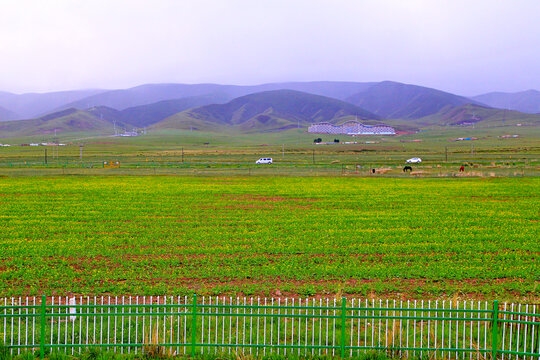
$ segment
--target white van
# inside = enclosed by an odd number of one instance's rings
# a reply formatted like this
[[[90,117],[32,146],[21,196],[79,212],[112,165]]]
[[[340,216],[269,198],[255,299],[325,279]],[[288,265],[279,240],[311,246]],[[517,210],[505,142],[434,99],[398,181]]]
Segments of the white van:
[[[406,160],[406,163],[420,163],[422,162],[421,158],[417,157],[413,157],[413,158]]]
[[[271,164],[273,163],[272,158],[261,158],[256,161],[256,164]]]

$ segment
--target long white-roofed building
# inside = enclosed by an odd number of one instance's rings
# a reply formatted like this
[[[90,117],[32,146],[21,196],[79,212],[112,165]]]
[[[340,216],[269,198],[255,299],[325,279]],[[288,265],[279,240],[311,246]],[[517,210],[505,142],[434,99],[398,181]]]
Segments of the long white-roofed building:
[[[326,122],[315,123],[308,127],[308,133],[334,134],[359,135],[395,135],[396,133],[394,128],[390,126],[382,124],[376,125],[366,125],[356,121],[348,121],[338,125],[334,125],[330,123]]]

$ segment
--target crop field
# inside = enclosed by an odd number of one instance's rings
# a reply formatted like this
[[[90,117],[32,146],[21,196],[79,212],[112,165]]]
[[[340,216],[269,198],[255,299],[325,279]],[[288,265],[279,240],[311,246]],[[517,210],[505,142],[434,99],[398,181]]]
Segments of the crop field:
[[[236,176],[204,177],[150,176],[78,177],[0,177],[0,296],[95,294],[128,295],[189,295],[195,293],[202,295],[321,296],[346,295],[406,299],[453,298],[538,301],[540,297],[540,243],[538,202],[540,194],[540,180],[536,177],[500,178],[443,178],[409,179],[350,177],[258,177]]]

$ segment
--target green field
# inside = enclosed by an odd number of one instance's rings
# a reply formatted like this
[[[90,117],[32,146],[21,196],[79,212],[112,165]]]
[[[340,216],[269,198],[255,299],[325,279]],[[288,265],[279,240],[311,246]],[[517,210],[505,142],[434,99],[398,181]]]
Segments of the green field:
[[[80,294],[156,295],[163,294],[236,294],[274,296],[350,294],[391,298],[462,298],[537,301],[540,297],[538,202],[540,194],[540,180],[536,177],[500,178],[430,178],[422,179],[347,177],[253,177],[241,176],[195,177],[157,176],[67,177],[5,177],[0,179],[0,296]]]

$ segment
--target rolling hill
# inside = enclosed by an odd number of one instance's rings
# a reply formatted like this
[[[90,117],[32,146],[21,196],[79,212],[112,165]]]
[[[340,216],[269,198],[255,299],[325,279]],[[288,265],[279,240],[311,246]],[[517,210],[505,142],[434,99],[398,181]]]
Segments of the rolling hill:
[[[204,95],[192,97],[188,97],[179,99],[165,100],[150,104],[128,108],[120,112],[120,120],[135,127],[145,127],[151,125],[179,112],[192,108],[215,103],[222,103],[227,101],[227,96],[216,94],[214,95]]]
[[[315,122],[325,121],[334,122],[345,116],[352,115],[364,120],[379,120],[380,117],[354,105],[335,99],[292,90],[273,90],[239,97],[225,104],[214,104],[193,109],[176,114],[154,125],[153,128],[203,129],[207,130],[216,127],[228,126],[243,131],[253,132],[264,131],[277,131],[299,126],[305,126]]]
[[[475,100],[496,108],[516,110],[522,112],[535,114],[540,113],[540,91],[534,90],[527,90],[527,91],[512,93],[494,92],[472,97]]]
[[[442,109],[437,113],[412,121],[419,126],[423,127],[430,126],[454,126],[482,128],[506,126],[514,126],[518,124],[522,126],[540,126],[540,114],[529,114],[511,110],[497,109],[471,104],[454,107],[450,105]]]
[[[50,114],[40,118],[35,119],[0,122],[0,137],[4,138],[11,137],[33,136],[59,134],[87,132],[107,134],[113,134],[113,124],[107,120],[88,112],[72,108]]]
[[[202,96],[192,97],[162,101],[155,103],[133,107],[122,110],[118,110],[105,106],[98,106],[87,109],[86,111],[96,116],[107,120],[111,122],[115,122],[129,128],[140,128],[149,126],[162,120],[172,115],[185,110],[206,105],[217,99],[215,96]]]
[[[348,97],[346,101],[372,112],[384,118],[399,119],[415,119],[436,113],[447,106],[458,106],[470,103],[478,103],[477,101],[438,90],[419,86],[387,81],[376,84],[365,90]]]

